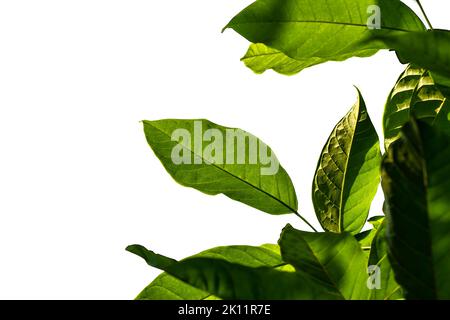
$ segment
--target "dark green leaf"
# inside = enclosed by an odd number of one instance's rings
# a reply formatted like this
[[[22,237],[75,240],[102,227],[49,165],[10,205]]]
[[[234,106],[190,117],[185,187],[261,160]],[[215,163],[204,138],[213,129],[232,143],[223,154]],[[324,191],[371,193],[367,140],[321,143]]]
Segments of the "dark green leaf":
[[[444,76],[437,73],[431,72],[431,75],[433,79],[434,79],[436,83],[440,88],[441,90],[447,97],[450,96],[450,76]]]
[[[406,298],[413,299],[450,299],[450,195],[450,137],[425,123],[412,121],[402,129],[401,137],[391,145],[382,165],[382,183],[386,201],[385,211],[387,219],[387,237],[389,249],[389,256],[397,281],[404,289]]]
[[[376,193],[380,181],[379,168],[381,157],[378,137],[367,112],[363,98],[358,90],[358,101],[347,114],[338,123],[332,132],[322,151],[314,178],[312,192],[313,203],[318,219],[325,230],[339,233],[345,231],[355,234],[359,232],[366,222],[371,203]]]
[[[326,287],[304,274],[296,272],[284,272],[265,267],[253,268],[217,259],[195,258],[186,260],[171,266],[165,271],[192,285],[205,291],[210,292],[223,299],[234,300],[232,299],[247,300],[252,300],[256,299],[267,300],[284,300],[339,299],[340,297],[336,292],[330,291]]]
[[[177,262],[176,260],[160,255],[153,252],[140,245],[131,245],[126,248],[126,250],[139,256],[145,260],[147,264],[154,267],[159,269],[163,269],[167,267],[172,264]]]
[[[450,76],[450,32],[446,30],[431,30],[427,31],[411,32],[407,33],[401,32],[402,33],[395,32],[387,34],[379,35],[379,39],[386,43],[388,47],[395,50],[399,58],[402,63],[412,63],[435,73],[446,77]]]
[[[441,106],[435,119],[434,118],[433,126],[437,127],[438,129],[447,133],[448,134],[450,134],[450,102],[449,98],[446,98]]]
[[[388,33],[394,30],[399,32],[418,31],[424,30],[423,24],[413,11],[399,1],[385,0],[313,0],[258,0],[246,8],[231,20],[225,28],[231,28],[253,43],[260,43],[282,52],[289,57],[298,61],[297,67],[291,68],[294,64],[291,60],[287,69],[285,64],[286,58],[281,55],[272,60],[260,59],[250,65],[254,71],[261,72],[269,68],[291,74],[309,66],[328,61],[341,61],[355,56],[362,57],[370,56],[387,46],[381,41],[371,40],[376,34]],[[381,30],[372,30],[368,27],[373,22],[374,6],[378,6],[381,14]],[[282,62],[283,68],[279,67],[278,57]]]
[[[279,242],[280,247],[283,260],[293,265],[297,271],[305,273],[312,277],[324,285],[337,291],[343,299],[369,299],[369,291],[367,285],[368,274],[367,273],[367,257],[362,250],[359,244],[353,236],[347,233],[338,234],[329,232],[321,233],[312,233],[297,230],[288,225],[283,230]]]
[[[154,121],[144,121],[144,129],[147,141],[170,175],[181,185],[191,187],[210,195],[214,195],[222,193],[230,198],[271,214],[283,214],[295,212],[298,207],[296,194],[291,180],[286,172],[279,164],[274,153],[260,140],[254,136],[240,129],[223,127],[206,120],[182,120],[169,119]],[[174,164],[173,157],[182,156],[183,163]],[[212,134],[208,142],[205,137]]]

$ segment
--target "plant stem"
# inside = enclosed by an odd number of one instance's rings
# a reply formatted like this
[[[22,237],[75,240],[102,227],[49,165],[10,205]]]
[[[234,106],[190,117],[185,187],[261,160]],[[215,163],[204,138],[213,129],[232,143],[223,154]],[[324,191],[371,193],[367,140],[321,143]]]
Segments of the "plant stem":
[[[418,4],[421,11],[425,18],[428,25],[431,30],[433,30],[432,24],[431,23],[420,1],[421,0],[416,0],[417,4]]]
[[[311,228],[314,232],[318,232],[311,224],[296,211],[294,211],[295,216],[296,215]]]

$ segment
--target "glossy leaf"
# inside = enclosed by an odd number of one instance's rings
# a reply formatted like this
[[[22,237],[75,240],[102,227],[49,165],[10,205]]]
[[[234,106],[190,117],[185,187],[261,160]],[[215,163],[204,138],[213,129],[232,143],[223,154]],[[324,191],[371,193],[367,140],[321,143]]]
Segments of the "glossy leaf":
[[[358,101],[347,114],[338,123],[332,132],[322,151],[313,181],[312,195],[315,212],[324,230],[340,233],[346,231],[356,235],[365,224],[372,201],[375,195],[380,181],[379,168],[381,156],[378,137],[366,109],[364,100],[358,91]]]
[[[327,61],[340,61],[353,57],[368,57],[387,46],[381,41],[371,40],[375,35],[396,31],[400,32],[419,31],[424,30],[423,24],[413,11],[399,1],[385,0],[336,0],[332,1],[324,0],[257,0],[234,17],[225,28],[231,28],[253,43],[260,43],[284,53],[288,57],[299,61],[296,72],[306,67]],[[277,61],[258,60],[257,69],[259,73],[268,68],[276,67]],[[377,5],[381,13],[380,30],[372,30],[375,15],[377,10]],[[295,69],[289,69],[288,75],[293,73]],[[282,60],[286,60],[283,56],[279,56]]]
[[[438,86],[433,79],[428,71],[409,65],[399,78],[388,98],[385,108],[383,119],[383,126],[385,138],[385,148],[387,149],[391,143],[397,139],[401,128],[407,123],[412,115],[418,119],[432,123],[444,104],[447,98],[442,92],[442,86]]]
[[[450,299],[450,257],[449,253],[450,243],[450,164],[450,136],[423,122],[411,121],[402,130],[401,137],[391,145],[382,165],[382,183],[386,201],[385,211],[387,219],[387,235],[389,250],[389,256],[397,281],[404,289],[406,299]]]
[[[321,284],[306,275],[295,272],[289,272],[279,271],[267,266],[252,267],[230,262],[223,259],[199,257],[187,259],[164,268],[167,273],[180,280],[202,291],[223,299],[335,299],[339,298],[336,292],[330,291]],[[150,251],[146,256],[152,254]]]
[[[283,230],[279,242],[280,247],[283,260],[293,265],[298,272],[302,272],[307,274],[326,286],[332,288],[338,292],[342,299],[369,299],[369,291],[366,282],[368,277],[367,272],[367,257],[363,252],[359,244],[353,236],[347,233],[338,234],[329,232],[321,233],[312,233],[297,230],[288,225]]]
[[[210,195],[223,194],[230,198],[271,214],[283,214],[295,212],[298,207],[296,194],[291,180],[285,170],[279,165],[275,155],[268,146],[254,136],[242,130],[220,126],[207,120],[182,120],[169,119],[154,121],[144,121],[144,129],[147,141],[170,175],[179,183],[184,186],[191,187]],[[183,158],[184,163],[174,163],[173,155]],[[265,154],[263,159],[260,154]],[[208,142],[207,136],[210,135]]]
[[[381,225],[378,226],[373,241],[372,240],[369,261],[369,266],[377,266],[379,274],[380,286],[379,288],[372,288],[370,291],[370,299],[375,300],[396,300],[404,298],[400,285],[396,282],[393,270],[389,261],[387,251],[387,247],[385,222],[383,218]]]
[[[390,48],[395,50],[401,62],[406,63],[412,63],[421,67],[421,68],[429,70],[446,77],[450,76],[450,31],[446,30],[431,30],[426,31],[403,33],[394,32],[392,33],[379,35],[379,38]]]

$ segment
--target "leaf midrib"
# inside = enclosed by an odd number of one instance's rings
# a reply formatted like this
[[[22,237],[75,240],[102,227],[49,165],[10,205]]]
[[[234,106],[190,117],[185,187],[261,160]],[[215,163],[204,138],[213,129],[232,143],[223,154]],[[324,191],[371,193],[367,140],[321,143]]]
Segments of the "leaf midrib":
[[[361,27],[370,31],[367,27],[367,24],[357,23],[339,22],[335,21],[317,20],[281,20],[277,21],[250,21],[231,23],[224,28],[224,30],[227,28],[232,28],[236,26],[247,24],[270,24],[297,23],[301,24],[302,23],[321,24],[342,25],[352,27]],[[384,30],[394,31],[407,32],[408,34],[411,30],[386,26],[382,26],[381,30],[386,29]]]
[[[341,189],[339,206],[340,214],[339,223],[338,228],[339,232],[342,232],[342,228],[344,215],[343,210],[343,201],[344,203],[343,197],[345,190],[346,185],[345,184],[347,176],[349,160],[352,153],[354,139],[359,121],[360,117],[361,99],[358,95],[358,102],[356,122],[351,139],[350,146],[344,169],[343,179]]]
[[[267,192],[258,187],[243,179],[220,167],[215,164],[210,162],[202,156],[201,157],[189,148],[183,145],[186,149],[190,151],[193,155],[199,157],[207,163],[207,164],[212,166],[222,171],[244,183],[252,187],[258,191],[268,196],[277,202],[285,207],[293,213],[297,213],[297,210],[294,209],[280,199],[279,199]],[[155,126],[148,123],[147,121],[147,125],[148,124],[168,137],[170,137],[166,132]]]

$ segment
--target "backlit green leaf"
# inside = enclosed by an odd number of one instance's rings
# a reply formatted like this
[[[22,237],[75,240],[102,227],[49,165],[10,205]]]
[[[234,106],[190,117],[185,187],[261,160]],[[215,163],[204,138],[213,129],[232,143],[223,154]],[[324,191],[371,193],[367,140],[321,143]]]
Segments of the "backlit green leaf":
[[[312,233],[297,230],[288,225],[283,230],[279,242],[280,247],[283,260],[293,265],[297,271],[307,274],[326,286],[338,291],[342,299],[369,299],[369,291],[366,283],[368,278],[367,269],[367,257],[363,252],[359,244],[353,236],[347,233],[338,234],[329,232],[321,233]]]
[[[363,250],[367,251],[370,247],[379,227],[382,223],[384,220],[384,216],[374,216],[367,221],[371,224],[372,224],[373,228],[369,230],[364,231],[355,235],[356,240],[358,240],[358,241],[363,249]]]
[[[370,299],[375,300],[397,300],[403,298],[402,290],[399,284],[396,282],[394,274],[388,258],[387,250],[386,231],[385,225],[386,225],[384,218],[381,224],[376,230],[377,230],[371,245],[371,248],[369,260],[369,266],[378,266],[378,270],[380,283],[379,284],[379,288],[375,287],[370,290]]]
[[[144,121],[144,129],[147,141],[170,175],[179,183],[184,186],[191,187],[210,195],[223,194],[230,198],[271,214],[283,214],[295,212],[298,207],[296,194],[291,180],[286,172],[279,164],[275,155],[266,144],[254,136],[240,129],[223,127],[207,120],[183,120],[168,119],[155,121]],[[178,162],[174,161],[174,157],[179,157]]]
[[[257,74],[261,74],[267,70],[272,69],[277,72],[284,75],[293,75],[310,66],[327,61],[325,59],[317,58],[312,58],[302,61],[291,58],[280,51],[268,47],[263,44],[259,43],[257,44],[251,44],[245,56],[241,59],[245,64],[249,68]]]
[[[345,231],[355,234],[359,232],[366,222],[371,203],[376,193],[380,181],[379,176],[379,168],[381,156],[378,137],[367,112],[363,98],[358,90],[358,101],[346,115],[340,120],[332,132],[322,151],[313,181],[312,195],[315,212],[324,230],[340,233]]]
[[[421,119],[431,124],[443,106],[448,98],[442,93],[443,86],[437,86],[429,71],[409,65],[399,78],[388,98],[385,108],[383,119],[383,126],[385,138],[385,148],[387,149],[391,143],[398,138],[400,130],[409,120],[412,113],[417,119]],[[441,118],[439,126],[445,126]],[[450,122],[446,122],[450,125]]]
[[[383,161],[382,170],[382,183],[386,201],[385,211],[387,222],[387,236],[389,251],[389,257],[398,283],[403,287],[407,299],[450,299],[450,257],[449,253],[450,239],[450,136],[423,122],[410,121],[402,130],[400,138],[391,145]]]
[[[220,298],[225,299],[309,299],[339,299],[340,297],[336,292],[323,285],[314,279],[302,273],[278,271],[271,267],[264,266],[252,267],[241,264],[229,262],[223,259],[198,257],[196,258],[190,258],[171,265],[164,269],[167,273],[191,286]]]
[[[238,263],[250,267],[258,267],[265,266],[279,269],[286,267],[277,251],[278,246],[274,245],[264,245],[260,247],[244,246],[232,246],[218,247],[207,250],[195,255],[189,258],[205,258],[222,259],[232,263]],[[136,299],[141,300],[202,300],[216,298],[211,293],[198,289],[164,272],[154,280],[138,295]],[[150,261],[157,259],[160,256],[138,245],[128,246],[127,250],[138,255],[147,261],[150,257]],[[170,265],[165,265],[148,263],[157,268],[164,270]],[[139,247],[139,251],[134,249]]]
[[[381,41],[372,40],[375,35],[396,31],[401,33],[424,30],[423,24],[413,11],[400,1],[384,0],[313,0],[258,0],[242,11],[229,22],[226,28],[231,28],[253,43],[261,43],[270,48],[280,51],[290,58],[298,60],[298,64],[289,60],[283,55],[264,57],[253,57],[253,61],[249,60],[248,64],[254,70],[260,73],[267,69],[272,68],[282,73],[291,74],[307,67],[327,61],[341,61],[355,56],[360,57],[368,57],[387,46]],[[380,21],[379,27],[375,24]]]

